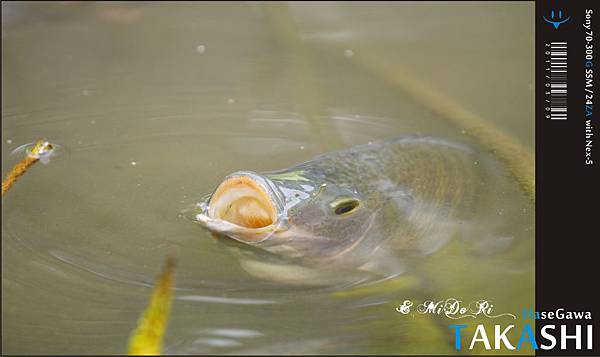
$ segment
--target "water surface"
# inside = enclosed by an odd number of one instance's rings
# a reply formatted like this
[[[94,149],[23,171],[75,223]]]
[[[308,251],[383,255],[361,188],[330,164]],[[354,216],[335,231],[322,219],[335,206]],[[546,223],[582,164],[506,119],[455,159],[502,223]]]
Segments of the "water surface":
[[[45,137],[66,149],[47,165],[36,164],[2,200],[2,353],[122,353],[167,252],[175,247],[178,259],[175,298],[165,343],[166,353],[453,353],[447,318],[406,317],[393,310],[405,299],[490,299],[505,313],[533,305],[533,206],[516,183],[506,189],[504,201],[495,203],[510,229],[494,240],[473,238],[451,242],[413,266],[413,270],[390,283],[354,289],[291,286],[266,282],[244,272],[234,254],[180,214],[216,186],[226,174],[242,169],[260,171],[287,167],[327,151],[402,135],[435,136],[486,149],[386,81],[352,61],[363,50],[397,62],[495,124],[526,147],[533,148],[533,5],[528,3],[477,4],[395,4],[387,7],[362,4],[289,5],[298,41],[285,42],[265,7],[250,3],[189,5],[143,4],[102,4],[32,5],[3,3],[2,46],[2,171],[4,175],[22,156],[9,154],[20,145]]]

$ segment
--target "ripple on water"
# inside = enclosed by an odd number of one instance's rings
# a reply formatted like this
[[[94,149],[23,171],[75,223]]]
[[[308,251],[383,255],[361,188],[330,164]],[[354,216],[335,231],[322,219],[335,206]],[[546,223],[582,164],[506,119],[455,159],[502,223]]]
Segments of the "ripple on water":
[[[146,300],[167,250],[175,246],[179,252],[172,327],[181,339],[167,342],[166,351],[173,353],[182,352],[252,350],[246,341],[274,336],[280,321],[298,319],[294,324],[307,326],[332,309],[338,309],[341,321],[367,321],[376,318],[365,311],[384,308],[395,297],[350,297],[337,301],[329,299],[330,293],[374,285],[376,281],[364,278],[327,287],[286,286],[264,281],[248,275],[240,266],[238,259],[198,226],[180,217],[181,211],[210,192],[225,175],[240,169],[260,171],[283,168],[309,159],[322,150],[311,122],[297,113],[256,109],[246,116],[238,116],[235,125],[224,123],[222,114],[212,117],[187,113],[136,117],[145,125],[134,131],[121,127],[126,134],[109,135],[108,126],[119,126],[118,115],[106,122],[97,114],[93,125],[86,121],[86,126],[103,135],[81,134],[78,143],[67,142],[69,156],[30,173],[15,189],[20,191],[18,202],[11,196],[11,210],[5,210],[3,228],[6,244],[26,255],[34,255],[45,261],[35,265],[63,283],[87,286],[86,278],[110,293],[108,299],[92,288],[86,293],[65,289],[66,299],[88,299],[109,318],[92,314],[87,318],[76,319],[70,314],[62,320],[80,328],[78,333],[73,327],[63,330],[90,337],[104,326],[120,326],[119,334],[126,336]],[[318,118],[338,134],[344,147],[404,134],[405,129],[390,119],[334,110],[332,115]],[[41,126],[63,125],[67,120],[77,124],[75,117],[36,123]],[[185,316],[199,316],[214,328],[192,331],[200,322]],[[270,316],[261,328],[251,328],[257,313]],[[219,325],[218,321],[231,318],[246,328]],[[39,280],[40,289],[51,295],[54,287]],[[298,317],[299,308],[306,310],[306,316]],[[355,317],[353,311],[364,311]]]

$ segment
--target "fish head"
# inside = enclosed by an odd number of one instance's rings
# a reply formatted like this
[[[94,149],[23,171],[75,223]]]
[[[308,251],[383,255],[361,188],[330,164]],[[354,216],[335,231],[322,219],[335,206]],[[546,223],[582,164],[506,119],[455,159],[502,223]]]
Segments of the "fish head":
[[[296,175],[272,175],[243,171],[230,174],[201,205],[202,212],[196,216],[196,221],[214,233],[232,238],[240,242],[258,247],[276,254],[296,258],[326,259],[345,253],[360,243],[372,230],[377,211],[352,187],[342,187],[322,179],[307,178]]]

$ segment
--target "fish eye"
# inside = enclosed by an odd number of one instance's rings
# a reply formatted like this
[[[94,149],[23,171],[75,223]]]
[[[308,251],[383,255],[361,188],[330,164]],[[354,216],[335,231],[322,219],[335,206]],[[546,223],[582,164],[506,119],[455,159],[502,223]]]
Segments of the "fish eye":
[[[331,203],[331,206],[335,214],[340,216],[349,214],[355,211],[358,207],[360,203],[358,199],[352,198],[342,198]]]

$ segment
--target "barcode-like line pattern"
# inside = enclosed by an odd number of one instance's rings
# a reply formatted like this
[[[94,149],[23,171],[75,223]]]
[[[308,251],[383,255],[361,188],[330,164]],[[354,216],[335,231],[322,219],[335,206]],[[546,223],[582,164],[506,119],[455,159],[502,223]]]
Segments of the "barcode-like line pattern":
[[[550,81],[549,85],[550,93],[550,120],[567,120],[567,42],[550,42]]]

